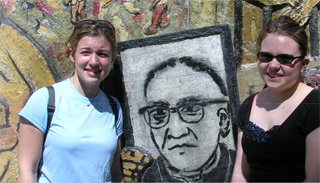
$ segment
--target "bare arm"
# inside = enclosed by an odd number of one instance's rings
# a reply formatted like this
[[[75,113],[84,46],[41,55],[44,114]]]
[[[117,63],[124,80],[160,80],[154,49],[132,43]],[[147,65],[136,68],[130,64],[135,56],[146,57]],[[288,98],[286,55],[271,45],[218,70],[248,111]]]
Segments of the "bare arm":
[[[37,171],[42,151],[43,133],[29,121],[22,117],[20,123],[19,131],[18,154],[18,166],[19,170],[18,177],[18,182],[21,183],[36,183],[37,181]]]
[[[320,170],[319,165],[320,167],[320,139],[320,128],[317,128],[308,135],[306,139],[306,162],[305,164],[306,178],[305,182],[320,182],[320,176],[319,174]]]
[[[237,148],[237,152],[235,164],[232,177],[232,182],[247,182],[247,179],[249,175],[250,170],[249,166],[247,162],[246,156],[243,152],[241,141],[243,135],[243,131],[242,130],[238,128],[238,137]]]
[[[113,163],[111,169],[112,182],[123,182],[123,178],[122,169],[120,162],[120,158],[121,154],[120,155],[121,147],[121,137],[119,137],[118,140],[118,146],[116,151],[114,155]]]

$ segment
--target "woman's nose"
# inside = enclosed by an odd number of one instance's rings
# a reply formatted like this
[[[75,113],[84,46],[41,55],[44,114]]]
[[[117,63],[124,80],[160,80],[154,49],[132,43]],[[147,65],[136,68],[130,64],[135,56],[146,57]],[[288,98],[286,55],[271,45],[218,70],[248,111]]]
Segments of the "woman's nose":
[[[274,57],[269,63],[269,67],[275,69],[279,69],[281,64],[278,62],[278,60]]]
[[[97,65],[99,63],[98,59],[98,55],[95,53],[93,53],[89,61],[89,64]]]

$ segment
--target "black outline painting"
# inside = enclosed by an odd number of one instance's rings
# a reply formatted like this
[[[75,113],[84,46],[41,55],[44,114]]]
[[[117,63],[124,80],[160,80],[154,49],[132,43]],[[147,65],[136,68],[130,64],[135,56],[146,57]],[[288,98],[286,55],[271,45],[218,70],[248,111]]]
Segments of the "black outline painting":
[[[234,64],[230,30],[227,24],[218,25],[141,39],[127,41],[118,43],[118,48],[121,59],[120,66],[122,73],[125,97],[124,110],[124,130],[126,146],[122,151],[124,173],[127,181],[158,182],[215,182],[220,181],[225,182],[230,181],[235,155],[234,132],[232,123],[235,119],[239,102],[236,73]],[[133,163],[140,167],[140,172],[126,167],[127,163]],[[138,160],[133,158],[139,154]],[[143,156],[144,162],[140,161]],[[137,149],[141,150],[137,154]]]

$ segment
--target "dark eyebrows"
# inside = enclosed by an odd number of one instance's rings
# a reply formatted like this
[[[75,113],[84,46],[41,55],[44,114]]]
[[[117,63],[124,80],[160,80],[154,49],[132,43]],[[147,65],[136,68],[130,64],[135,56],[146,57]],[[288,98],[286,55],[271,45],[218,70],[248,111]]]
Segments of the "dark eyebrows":
[[[103,49],[100,48],[95,52],[100,53],[104,53],[111,54],[111,50],[102,48]],[[79,48],[79,51],[93,51],[91,47],[81,47],[83,48]]]
[[[79,50],[91,50],[91,48],[89,47],[80,47]]]
[[[169,107],[170,105],[168,102],[164,101],[156,101],[158,102],[153,102],[149,103],[149,105],[139,109],[139,113],[141,114],[145,113],[143,112],[150,107]]]
[[[188,98],[183,98],[178,101],[177,106],[182,106],[191,104],[198,103],[204,100],[202,99],[201,99],[198,97],[186,97]]]
[[[203,103],[219,103],[228,102],[228,100],[224,98],[219,98],[213,99],[209,98],[193,97],[188,97],[186,98],[180,99],[178,103],[177,102],[177,106],[184,106]]]
[[[96,51],[98,52],[96,53],[101,53],[109,55],[113,54],[110,52],[112,51],[101,49],[100,49]]]
[[[165,101],[158,101],[156,102],[152,102],[150,106],[156,106],[167,107],[171,105],[167,102]]]
[[[210,104],[217,103],[222,103],[227,102],[229,101],[225,98],[216,98],[216,99],[196,97],[188,97],[180,99],[176,105],[176,107],[180,107],[194,105],[199,104],[203,106],[205,106],[210,103]],[[143,114],[145,110],[151,107],[162,107],[169,108],[170,104],[169,102],[165,101],[158,101],[156,102],[150,102],[149,105],[146,106],[139,109],[139,113],[142,114]]]

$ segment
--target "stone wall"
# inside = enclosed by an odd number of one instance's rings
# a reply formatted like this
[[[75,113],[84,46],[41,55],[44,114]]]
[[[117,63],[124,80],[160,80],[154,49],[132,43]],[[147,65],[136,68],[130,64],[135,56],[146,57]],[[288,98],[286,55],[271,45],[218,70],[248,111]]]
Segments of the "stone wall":
[[[249,94],[261,90],[263,85],[256,68],[256,46],[255,42],[259,32],[268,18],[287,13],[305,26],[315,42],[309,42],[312,48],[319,48],[319,34],[312,33],[313,27],[310,28],[310,21],[303,18],[313,14],[313,22],[318,25],[318,1],[299,0],[291,0],[285,1],[275,0],[271,1],[263,0],[250,1],[230,0],[161,0],[155,5],[153,0],[144,1],[134,0],[65,0],[61,1],[51,0],[1,0],[0,13],[0,100],[0,182],[16,182],[17,172],[18,113],[32,93],[41,87],[48,86],[69,77],[73,71],[73,65],[70,61],[58,62],[55,58],[73,28],[74,23],[85,18],[97,18],[107,20],[114,24],[117,32],[117,40],[121,42],[171,33],[221,24],[228,24],[231,30],[234,54],[234,62],[237,67],[237,75],[239,95],[239,100],[243,101]],[[119,91],[112,83],[118,82],[116,73],[112,71],[110,77],[106,80],[109,85],[107,92],[117,96]],[[310,53],[312,60],[308,68],[320,66],[318,58],[319,49],[313,49]],[[303,11],[297,11],[302,7]]]

